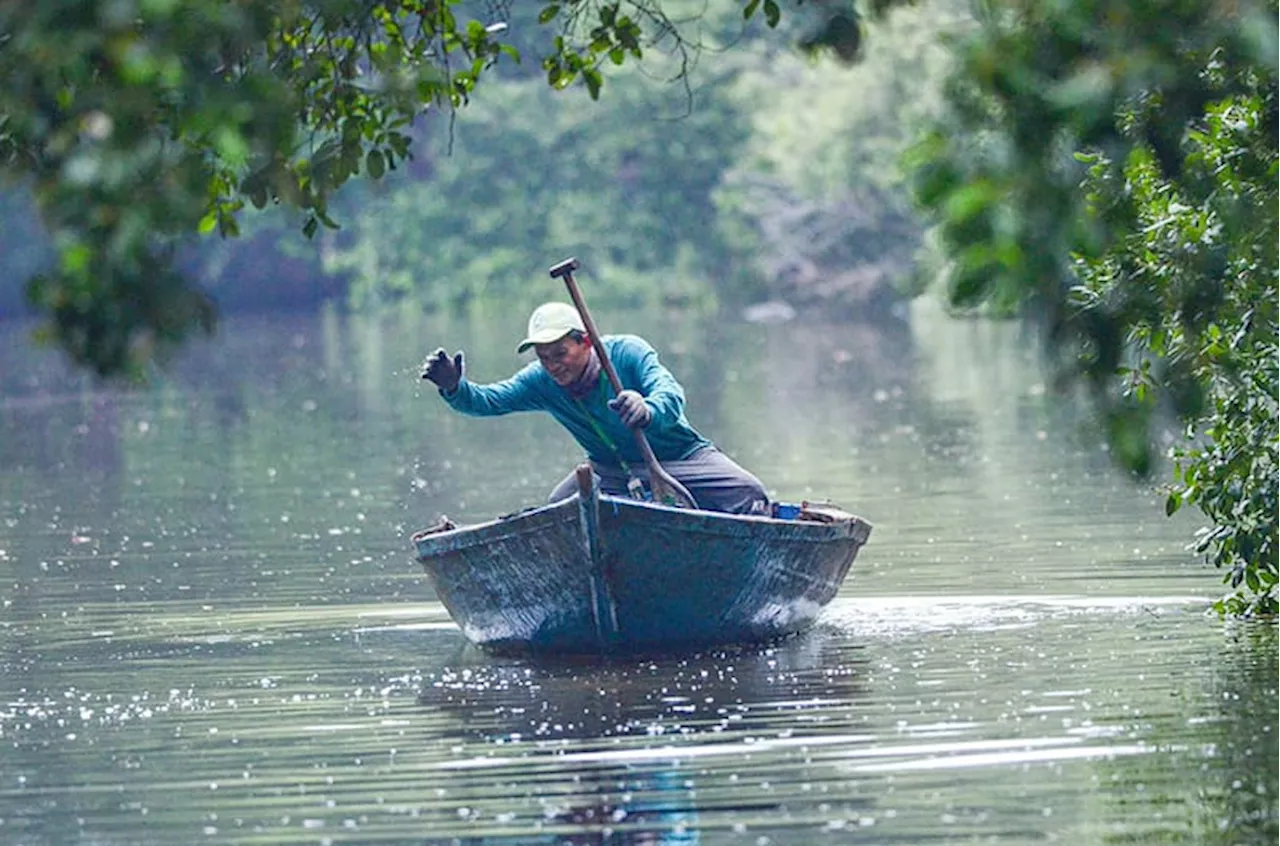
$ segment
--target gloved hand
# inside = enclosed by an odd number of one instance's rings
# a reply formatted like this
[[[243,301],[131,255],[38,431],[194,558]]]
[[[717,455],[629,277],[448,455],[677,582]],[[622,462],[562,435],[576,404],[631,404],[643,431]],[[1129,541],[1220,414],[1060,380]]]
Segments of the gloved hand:
[[[634,429],[647,427],[652,419],[652,412],[638,392],[633,390],[624,390],[615,398],[608,402],[609,407],[619,414],[625,426]]]
[[[431,381],[446,393],[452,393],[457,387],[462,377],[464,367],[462,351],[458,351],[451,361],[444,348],[438,348],[424,361],[421,377]]]

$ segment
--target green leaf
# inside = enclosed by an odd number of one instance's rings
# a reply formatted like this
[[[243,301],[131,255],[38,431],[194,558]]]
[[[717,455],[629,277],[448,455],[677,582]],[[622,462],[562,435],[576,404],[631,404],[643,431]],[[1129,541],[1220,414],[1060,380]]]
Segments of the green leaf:
[[[776,28],[780,20],[781,13],[780,8],[776,0],[763,0],[764,4],[764,10],[767,24],[771,28]]]
[[[991,184],[983,181],[973,181],[950,192],[944,204],[944,212],[952,223],[962,223],[989,212],[992,205],[998,201],[1000,195]]]
[[[749,20],[756,12],[760,4],[760,0],[750,0],[745,6],[743,10],[743,16],[744,20]]]
[[[594,100],[598,100],[603,79],[601,74],[596,68],[587,68],[583,70],[584,83],[586,83],[590,97]]]
[[[88,267],[93,258],[93,252],[91,247],[84,243],[76,243],[61,249],[59,253],[60,265],[63,272],[72,275],[83,273]]]
[[[948,281],[949,300],[953,305],[964,308],[975,307],[987,298],[992,287],[993,268],[986,262],[966,261],[962,259],[956,264]]]
[[[303,227],[303,234],[309,239],[313,237],[319,225],[319,221],[314,217],[309,217]]]
[[[403,134],[395,133],[388,136],[388,143],[394,151],[396,155],[402,159],[409,157],[410,153],[411,138]]]
[[[555,18],[560,12],[560,4],[551,4],[544,7],[539,14],[538,19],[538,24],[546,24]]]
[[[366,158],[366,166],[369,176],[376,180],[381,178],[384,174],[386,169],[386,162],[381,150],[374,149],[369,151]]]
[[[198,226],[198,230],[200,234],[205,235],[210,233],[217,227],[218,221],[218,217],[215,210],[209,210],[200,220]]]

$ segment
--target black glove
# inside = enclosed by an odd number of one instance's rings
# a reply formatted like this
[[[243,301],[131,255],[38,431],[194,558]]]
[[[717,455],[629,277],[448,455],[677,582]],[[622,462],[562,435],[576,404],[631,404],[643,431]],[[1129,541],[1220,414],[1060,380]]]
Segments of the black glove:
[[[451,361],[443,348],[437,348],[424,362],[421,377],[431,381],[444,392],[451,393],[456,389],[462,377],[464,368],[462,351],[458,351]]]
[[[625,426],[634,429],[647,427],[652,419],[652,412],[640,394],[633,390],[624,390],[615,398],[608,402],[609,407],[619,414]]]

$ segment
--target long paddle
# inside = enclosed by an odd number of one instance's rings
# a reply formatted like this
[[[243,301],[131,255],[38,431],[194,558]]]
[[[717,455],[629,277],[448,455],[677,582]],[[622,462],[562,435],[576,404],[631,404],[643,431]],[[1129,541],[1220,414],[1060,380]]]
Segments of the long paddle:
[[[569,258],[549,268],[550,277],[563,279],[602,366],[617,396],[624,390],[613,365],[608,356],[596,327],[572,274],[580,266],[577,258]],[[650,486],[656,500],[682,507],[697,508],[696,502],[688,490],[660,465],[642,429],[631,429],[650,476]]]

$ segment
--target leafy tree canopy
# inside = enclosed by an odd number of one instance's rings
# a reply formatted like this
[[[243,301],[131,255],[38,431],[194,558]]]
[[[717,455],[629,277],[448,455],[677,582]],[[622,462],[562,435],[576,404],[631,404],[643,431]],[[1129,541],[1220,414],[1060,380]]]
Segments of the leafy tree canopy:
[[[1277,275],[1277,9],[1275,3],[1220,3],[1209,0],[1080,0],[1068,3],[1001,0],[988,6],[978,28],[959,45],[948,119],[914,151],[916,197],[935,214],[949,258],[949,299],[959,307],[1030,311],[1041,319],[1066,376],[1089,385],[1117,457],[1124,466],[1144,476],[1153,464],[1154,425],[1164,408],[1186,422],[1185,438],[1170,451],[1179,471],[1168,510],[1194,502],[1212,523],[1197,544],[1237,591],[1219,606],[1230,611],[1277,611]]]
[[[211,329],[215,316],[211,301],[174,271],[170,255],[176,237],[192,233],[237,234],[242,209],[280,203],[301,210],[306,235],[337,224],[330,215],[330,196],[353,176],[380,178],[410,155],[409,126],[426,110],[449,115],[466,104],[503,57],[542,74],[553,89],[582,85],[594,99],[604,83],[603,67],[641,58],[647,49],[664,50],[691,61],[701,47],[694,27],[703,7],[680,0],[567,0],[538,3],[538,38],[509,28],[512,9],[504,2],[469,4],[454,0],[127,0],[51,0],[0,4],[0,171],[29,185],[58,255],[54,268],[30,281],[27,298],[49,318],[46,333],[78,363],[105,377],[136,370],[197,327]],[[853,56],[860,40],[857,17],[837,2],[811,4],[819,20],[835,21],[835,28],[814,28],[811,46]],[[742,0],[740,16],[776,26],[782,16],[777,0]]]

